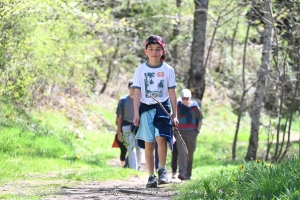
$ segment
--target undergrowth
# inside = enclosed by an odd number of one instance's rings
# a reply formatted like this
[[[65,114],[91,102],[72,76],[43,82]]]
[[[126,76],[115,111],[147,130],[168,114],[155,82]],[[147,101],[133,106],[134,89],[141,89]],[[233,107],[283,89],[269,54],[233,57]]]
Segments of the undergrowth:
[[[242,165],[230,169],[226,168],[218,171],[215,171],[200,179],[197,179],[180,186],[175,186],[176,189],[179,190],[178,195],[173,199],[250,199],[300,199],[300,174],[299,170],[300,164],[300,160],[298,156],[294,156],[285,160],[279,164],[266,163],[260,160],[246,162]]]
[[[0,187],[22,180],[50,180],[52,176],[57,180],[70,180],[70,186],[78,181],[99,181],[125,178],[142,173],[134,170],[108,166],[108,160],[119,157],[119,149],[111,148],[115,132],[113,127],[115,107],[118,103],[103,98],[102,102],[90,102],[83,104],[76,110],[67,111],[55,109],[42,109],[25,112],[7,103],[1,103],[0,120]],[[248,118],[242,119],[237,148],[237,160],[231,161],[231,148],[236,118],[229,109],[204,100],[203,104],[214,108],[212,113],[209,108],[204,109],[204,117],[203,126],[197,140],[197,147],[194,155],[193,172],[192,180],[177,187],[178,194],[174,199],[299,199],[299,158],[291,157],[278,164],[273,164],[260,161],[244,162],[249,134]],[[31,199],[50,194],[63,185],[49,185],[45,190],[41,184],[40,190],[33,194],[29,192],[25,196]],[[8,193],[0,194],[0,198],[19,199],[18,194]],[[259,152],[265,151],[266,146],[263,142],[259,147]],[[266,134],[260,134],[260,141],[264,142],[267,138]],[[170,164],[170,153],[168,159],[168,167]],[[295,152],[296,148],[291,148]],[[298,130],[294,128],[294,132]]]

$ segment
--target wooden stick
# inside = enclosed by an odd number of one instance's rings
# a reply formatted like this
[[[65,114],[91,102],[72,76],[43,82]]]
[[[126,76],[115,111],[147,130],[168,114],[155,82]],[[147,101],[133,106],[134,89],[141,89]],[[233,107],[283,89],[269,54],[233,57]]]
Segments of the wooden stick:
[[[168,115],[172,122],[177,132],[176,134],[182,143],[186,152],[187,156],[188,154],[188,150],[186,145],[178,129],[175,125],[175,123],[172,117],[159,101],[154,97],[151,95],[150,97],[160,105],[160,106],[167,115]]]

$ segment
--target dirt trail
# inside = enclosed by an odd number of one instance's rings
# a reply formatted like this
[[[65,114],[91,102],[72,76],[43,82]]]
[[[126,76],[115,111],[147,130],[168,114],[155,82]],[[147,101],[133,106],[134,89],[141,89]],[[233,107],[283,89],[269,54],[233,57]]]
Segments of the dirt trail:
[[[145,175],[141,176],[132,177],[127,180],[121,180],[98,182],[93,182],[83,183],[75,187],[71,188],[62,188],[58,195],[53,195],[42,199],[45,200],[53,200],[60,199],[58,200],[75,199],[94,199],[92,200],[101,199],[106,199],[113,200],[118,199],[122,200],[133,199],[143,199],[152,200],[156,199],[165,200],[171,199],[176,195],[176,191],[172,191],[170,188],[171,184],[179,184],[180,180],[171,178],[172,174],[169,170],[169,176],[170,184],[162,185],[158,185],[158,188],[147,188],[145,187],[147,180],[147,172]],[[117,167],[118,163],[118,159],[115,159],[108,162],[113,167]],[[141,171],[147,171],[145,161],[142,161]]]

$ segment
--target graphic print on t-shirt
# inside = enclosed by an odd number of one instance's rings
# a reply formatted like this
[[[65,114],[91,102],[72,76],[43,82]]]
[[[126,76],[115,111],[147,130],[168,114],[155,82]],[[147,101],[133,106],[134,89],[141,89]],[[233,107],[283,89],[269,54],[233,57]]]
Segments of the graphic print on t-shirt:
[[[157,72],[157,75],[155,72],[151,72],[149,73],[144,73],[145,78],[144,79],[145,88],[146,98],[152,98],[149,96],[158,97],[163,97],[164,79],[164,72]]]

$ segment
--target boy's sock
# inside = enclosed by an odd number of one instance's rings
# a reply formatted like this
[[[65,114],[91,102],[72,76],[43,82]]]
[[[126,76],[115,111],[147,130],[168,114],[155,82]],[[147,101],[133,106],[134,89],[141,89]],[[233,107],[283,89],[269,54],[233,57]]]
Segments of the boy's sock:
[[[166,169],[166,166],[162,166],[160,164],[158,170],[162,169]]]

